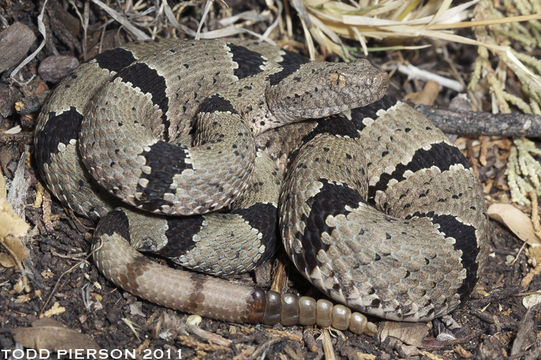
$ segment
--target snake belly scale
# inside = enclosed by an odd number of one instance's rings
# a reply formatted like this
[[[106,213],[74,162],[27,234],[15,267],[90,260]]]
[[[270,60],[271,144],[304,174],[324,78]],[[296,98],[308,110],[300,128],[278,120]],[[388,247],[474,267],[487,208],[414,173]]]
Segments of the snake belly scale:
[[[217,40],[136,42],[103,53],[83,65],[57,86],[39,115],[35,138],[35,159],[40,172],[52,193],[66,206],[92,219],[100,219],[95,234],[94,259],[101,272],[115,284],[145,299],[169,307],[227,321],[333,326],[339,329],[373,332],[360,312],[394,320],[425,321],[452,311],[471,292],[482,268],[488,243],[488,224],[482,190],[469,164],[444,134],[411,107],[386,95],[387,76],[364,59],[349,63],[311,62],[299,55],[265,43],[228,39]],[[311,283],[341,305],[239,285],[200,273],[221,276],[251,270],[273,255],[280,237],[294,265]],[[173,269],[153,262],[136,250],[152,252],[198,272]]]

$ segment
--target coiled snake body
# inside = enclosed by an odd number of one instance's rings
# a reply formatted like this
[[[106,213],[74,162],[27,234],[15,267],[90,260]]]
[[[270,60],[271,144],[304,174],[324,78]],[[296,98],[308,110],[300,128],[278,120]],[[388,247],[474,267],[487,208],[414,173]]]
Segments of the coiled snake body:
[[[51,192],[74,211],[100,221],[94,235],[100,245],[94,256],[97,266],[112,282],[143,298],[170,307],[228,321],[328,325],[360,332],[367,319],[343,307],[305,297],[283,296],[191,272],[170,269],[149,260],[134,249],[151,251],[197,271],[220,276],[250,270],[274,254],[277,222],[286,251],[300,272],[331,298],[355,310],[389,319],[412,321],[428,320],[453,310],[472,289],[483,263],[488,233],[484,201],[480,187],[467,161],[437,128],[408,105],[385,96],[387,77],[364,59],[350,64],[310,62],[298,55],[264,43],[226,39],[207,41],[166,41],[132,44],[105,52],[83,65],[57,87],[40,114],[35,139],[36,162]],[[120,204],[119,199],[132,206],[112,209]]]

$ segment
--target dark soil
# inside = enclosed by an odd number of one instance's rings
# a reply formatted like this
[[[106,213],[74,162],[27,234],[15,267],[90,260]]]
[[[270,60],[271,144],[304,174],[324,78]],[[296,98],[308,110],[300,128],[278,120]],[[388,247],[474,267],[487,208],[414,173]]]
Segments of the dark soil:
[[[94,225],[66,211],[55,198],[37,208],[33,207],[40,178],[30,157],[24,176],[31,184],[23,199],[26,219],[33,229],[25,241],[30,254],[23,264],[29,284],[27,291],[16,291],[21,272],[15,267],[0,267],[0,358],[7,358],[17,346],[11,329],[29,327],[47,311],[61,308],[51,316],[67,328],[85,334],[102,348],[137,351],[138,358],[177,358],[180,350],[183,358],[208,358],[320,359],[324,354],[319,329],[296,327],[292,328],[243,325],[203,319],[199,327],[209,332],[201,335],[183,323],[186,316],[143,301],[117,288],[103,277],[87,258]],[[512,263],[508,258],[517,256],[523,243],[492,221],[493,234],[488,265],[475,292],[451,317],[461,326],[453,330],[444,329],[442,322],[435,322],[421,346],[414,350],[398,341],[388,339],[382,342],[378,338],[344,332],[332,332],[331,344],[337,358],[358,359],[396,359],[405,357],[439,359],[473,358],[498,359],[509,357],[513,344],[532,334],[531,346],[523,345],[513,359],[532,357],[541,350],[533,342],[539,343],[540,313],[532,313],[533,321],[524,321],[526,310],[522,304],[523,294],[541,288],[541,279],[536,275],[528,288],[521,288],[521,280],[531,271],[523,251]],[[83,35],[78,19],[67,1],[49,1],[50,7],[45,17],[49,37],[45,48],[21,71],[24,79],[35,77],[28,85],[17,84],[8,78],[12,67],[0,76],[0,165],[9,185],[21,156],[26,150],[32,155],[32,139],[35,120],[46,95],[53,84],[45,82],[37,73],[37,67],[44,58],[57,52],[83,60]],[[129,39],[114,21],[103,34],[99,26],[109,18],[95,6],[90,4],[90,25],[87,37],[87,58],[93,55],[99,41],[106,49]],[[31,28],[37,38],[28,53],[35,51],[41,39],[36,25],[40,7],[33,1],[0,0],[0,14],[9,25],[18,20]],[[494,146],[488,149],[487,166],[478,168],[482,181],[503,178],[504,168],[496,165],[501,158],[506,158],[506,149]],[[423,53],[405,53],[412,63],[429,64],[431,68],[442,69],[448,68],[434,51],[425,49]],[[472,60],[463,55],[473,49],[449,44],[450,55],[466,78],[471,71]],[[307,285],[287,266],[288,273],[294,280],[289,283],[293,290],[307,291]],[[413,91],[417,85],[397,77],[393,79],[395,88]],[[453,94],[442,92],[436,104],[446,107]],[[374,61],[378,63],[392,59],[396,54],[377,55]],[[208,340],[217,334],[231,342],[220,344]],[[22,132],[5,135],[4,131],[21,124]],[[447,342],[435,337],[443,331],[453,335]],[[271,278],[271,266],[259,271],[267,279]],[[256,276],[249,274],[238,278],[251,283]],[[501,190],[493,186],[491,197],[496,198]],[[16,101],[24,103],[23,109],[16,109]],[[53,213],[44,218],[44,209]],[[259,284],[268,285],[268,280],[260,280]]]

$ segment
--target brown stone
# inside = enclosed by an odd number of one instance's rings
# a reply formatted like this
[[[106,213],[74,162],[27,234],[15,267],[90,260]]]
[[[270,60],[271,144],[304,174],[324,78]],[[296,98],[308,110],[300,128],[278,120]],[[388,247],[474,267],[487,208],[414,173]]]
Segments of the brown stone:
[[[75,57],[71,56],[63,55],[57,55],[53,56],[50,56],[44,59],[40,64],[38,68],[38,72],[41,78],[46,81],[55,83],[59,81],[73,71],[79,65],[79,61]]]
[[[0,73],[18,65],[25,57],[36,39],[35,35],[31,28],[19,22],[15,22],[6,29],[0,33]]]

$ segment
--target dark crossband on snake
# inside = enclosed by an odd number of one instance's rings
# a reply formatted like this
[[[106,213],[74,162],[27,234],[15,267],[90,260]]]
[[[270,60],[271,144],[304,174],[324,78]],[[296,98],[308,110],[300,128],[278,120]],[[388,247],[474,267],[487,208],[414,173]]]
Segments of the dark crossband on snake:
[[[481,272],[487,251],[488,225],[483,193],[470,165],[456,147],[433,124],[410,106],[387,95],[388,76],[363,58],[350,63],[312,62],[300,55],[263,42],[225,39],[193,41],[168,40],[130,43],[121,48],[106,51],[81,66],[57,86],[40,113],[35,135],[35,157],[42,179],[65,207],[99,222],[94,235],[94,262],[107,279],[133,294],[163,306],[224,321],[290,325],[295,324],[329,326],[358,333],[374,331],[361,313],[399,321],[427,321],[451,312],[471,292]],[[280,240],[294,265],[307,280],[337,303],[236,284],[219,277],[250,271],[273,256]],[[140,253],[148,252],[162,256],[190,271],[161,265]]]

